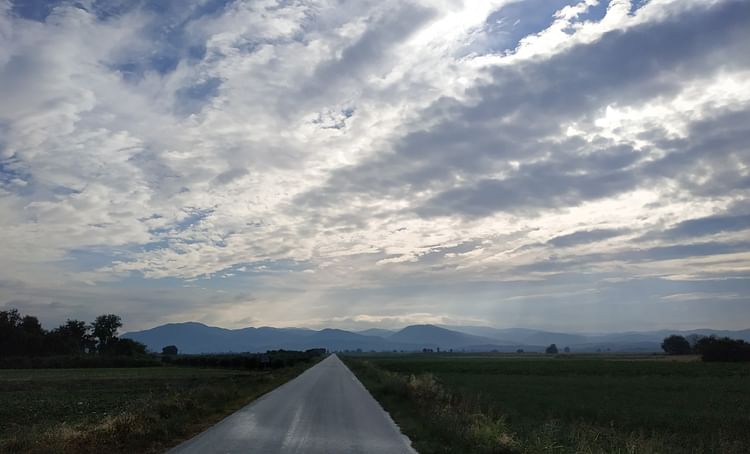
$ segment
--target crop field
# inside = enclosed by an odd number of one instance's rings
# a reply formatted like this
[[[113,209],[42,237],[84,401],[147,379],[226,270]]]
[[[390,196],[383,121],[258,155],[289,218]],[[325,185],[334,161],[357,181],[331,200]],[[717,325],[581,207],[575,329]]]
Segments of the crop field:
[[[270,371],[249,371],[171,367],[96,369],[54,369],[0,370],[0,452],[54,452],[59,453],[116,452],[162,452],[167,448],[215,423],[224,416],[300,373],[309,363]]]
[[[623,357],[515,355],[483,355],[471,356],[430,354],[400,355],[350,356],[347,361],[355,372],[410,436],[420,452],[449,452],[458,450],[478,452],[633,453],[748,453],[750,449],[750,365],[693,361],[672,361],[651,357]],[[452,435],[453,427],[471,426],[478,413],[496,422],[493,428],[496,442],[476,438],[487,430]],[[466,413],[466,421],[440,425],[439,414],[459,411]],[[434,382],[426,398],[423,384]],[[401,388],[392,383],[408,377]],[[435,400],[444,402],[436,407]]]

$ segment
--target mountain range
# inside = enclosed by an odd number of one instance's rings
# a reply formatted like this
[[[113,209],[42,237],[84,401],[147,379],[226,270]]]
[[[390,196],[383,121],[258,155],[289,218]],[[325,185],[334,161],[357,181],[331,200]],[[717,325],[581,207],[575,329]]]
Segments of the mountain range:
[[[195,322],[166,324],[142,331],[127,332],[123,337],[133,339],[143,343],[152,351],[160,352],[165,345],[176,345],[181,353],[263,352],[276,349],[301,350],[312,348],[325,348],[332,351],[420,351],[424,349],[476,352],[487,351],[512,352],[522,349],[526,352],[542,352],[549,345],[555,343],[560,350],[568,346],[572,352],[591,352],[600,351],[623,352],[659,352],[661,341],[670,334],[691,335],[710,335],[725,336],[750,341],[750,330],[728,331],[705,329],[685,331],[671,331],[667,330],[602,334],[571,334],[519,328],[501,329],[481,326],[411,325],[400,330],[370,329],[359,331],[349,331],[329,328],[320,330],[297,328],[252,327],[237,329],[229,329],[209,326]]]

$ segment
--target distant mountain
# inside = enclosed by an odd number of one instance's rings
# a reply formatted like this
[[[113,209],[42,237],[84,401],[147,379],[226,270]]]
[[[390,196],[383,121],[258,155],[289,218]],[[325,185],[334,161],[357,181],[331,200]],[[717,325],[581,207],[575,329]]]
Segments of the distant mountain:
[[[369,336],[376,336],[386,338],[392,335],[397,331],[391,330],[376,328],[372,328],[364,330],[355,332],[358,334]]]
[[[663,330],[640,332],[629,332],[602,334],[572,334],[520,328],[501,329],[481,326],[459,326],[441,325],[445,328],[469,334],[492,338],[504,345],[509,343],[518,345],[526,351],[536,351],[540,347],[545,347],[554,343],[561,349],[568,345],[573,352],[594,352],[599,351],[622,352],[662,352],[661,343],[664,338],[672,334],[687,336],[695,334],[703,336],[715,335],[721,337],[728,337],[750,341],[750,329],[737,331],[702,329],[681,331],[677,330]],[[506,351],[504,347],[497,351]]]
[[[432,325],[412,325],[401,330],[388,337],[388,340],[402,343],[411,344],[425,348],[458,349],[471,345],[492,344],[499,343],[494,339],[472,335]]]
[[[515,352],[518,348],[528,352],[541,352],[550,344],[555,343],[560,350],[567,346],[574,352],[661,352],[661,341],[671,333],[687,336],[692,334],[725,336],[750,341],[750,330],[728,331],[704,329],[684,331],[658,331],[603,334],[571,334],[519,328],[503,329],[478,326],[452,326],[412,325],[395,332],[376,328],[355,332],[337,329],[316,330],[295,328],[251,327],[239,329],[228,329],[208,326],[197,322],[187,322],[162,325],[148,330],[127,333],[122,336],[142,342],[152,351],[160,352],[165,345],[176,345],[182,353],[259,352],[278,349],[301,350],[312,348],[326,348],[333,351],[355,350],[368,351],[419,351],[425,348],[448,350]]]
[[[160,352],[163,347],[169,345],[176,345],[181,353],[257,352],[279,349],[302,350],[313,348],[325,348],[336,351],[345,350],[381,351],[404,350],[413,350],[414,346],[397,342],[392,342],[376,336],[368,336],[339,329],[308,330],[292,328],[275,328],[267,327],[257,328],[227,329],[207,326],[199,323],[188,322],[163,325],[147,330],[127,333],[123,336],[144,343],[152,351]]]
[[[561,333],[519,328],[501,329],[477,326],[445,326],[445,328],[469,334],[482,336],[494,339],[504,344],[510,343],[515,344],[541,346],[547,346],[553,343],[560,346],[584,343],[588,341],[587,337],[582,335]]]

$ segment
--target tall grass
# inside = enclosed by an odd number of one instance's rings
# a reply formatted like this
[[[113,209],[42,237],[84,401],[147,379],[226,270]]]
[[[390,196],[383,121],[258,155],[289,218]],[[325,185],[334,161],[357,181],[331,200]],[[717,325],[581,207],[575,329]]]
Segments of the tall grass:
[[[347,364],[366,386],[393,416],[400,425],[402,430],[412,439],[413,446],[422,454],[437,453],[470,453],[493,454],[513,453],[518,451],[518,444],[511,434],[501,416],[493,414],[486,408],[482,408],[479,401],[448,390],[432,374],[406,375],[386,371],[375,366],[367,361],[348,359]]]

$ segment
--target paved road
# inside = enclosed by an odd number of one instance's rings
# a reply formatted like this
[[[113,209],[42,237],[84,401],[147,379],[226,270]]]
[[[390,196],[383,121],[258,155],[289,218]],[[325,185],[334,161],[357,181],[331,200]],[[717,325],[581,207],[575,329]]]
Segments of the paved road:
[[[293,380],[260,398],[222,421],[215,426],[171,450],[169,454],[254,453],[358,453],[365,454],[385,453],[390,454],[413,453],[408,440],[345,365],[335,355],[331,355]]]

